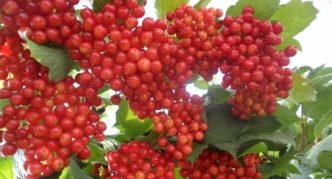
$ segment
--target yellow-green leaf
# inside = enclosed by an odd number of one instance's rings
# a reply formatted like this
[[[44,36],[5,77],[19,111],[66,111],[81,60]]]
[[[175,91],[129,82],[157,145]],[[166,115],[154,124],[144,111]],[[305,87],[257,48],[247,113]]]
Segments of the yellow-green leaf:
[[[172,12],[178,7],[183,4],[186,4],[190,1],[188,0],[157,0],[155,1],[155,5],[156,13],[158,18],[164,18],[167,12]]]
[[[268,20],[278,8],[280,1],[281,0],[240,0],[234,5],[229,7],[226,14],[229,16],[237,16],[241,15],[242,11],[243,8],[247,5],[249,5],[253,7],[255,11],[254,14],[254,16],[261,19]]]

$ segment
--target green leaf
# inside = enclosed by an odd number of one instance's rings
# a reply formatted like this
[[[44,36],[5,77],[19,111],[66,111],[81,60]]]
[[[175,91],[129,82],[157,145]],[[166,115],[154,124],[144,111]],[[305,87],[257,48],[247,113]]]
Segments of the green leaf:
[[[195,4],[194,7],[197,11],[198,10],[203,7],[205,7],[212,1],[210,0],[201,0]]]
[[[99,143],[102,144],[104,150],[108,151],[112,150],[116,150],[118,148],[119,144],[120,143],[116,140],[115,140],[113,136],[109,137],[111,136],[106,136],[106,139],[103,141]]]
[[[198,88],[199,89],[204,90],[208,89],[209,86],[207,81],[206,81],[202,79],[198,79],[194,82],[194,86]]]
[[[312,101],[316,101],[316,90],[311,86],[307,84],[306,83],[305,79],[300,75],[295,73],[294,72],[292,76],[293,78],[293,87],[288,98],[287,99],[288,102],[298,104],[304,102]]]
[[[268,151],[268,147],[264,142],[260,142],[256,144],[245,151],[246,152],[241,153],[241,156],[252,153],[268,152],[266,151]]]
[[[105,150],[100,146],[99,145],[95,140],[91,140],[89,144],[88,145],[89,150],[90,148],[91,153],[90,157],[85,161],[89,163],[93,162],[106,163],[106,161],[104,157],[105,155]]]
[[[49,79],[53,81],[58,82],[64,79],[74,67],[75,63],[68,55],[67,51],[65,48],[55,47],[51,47],[39,45],[27,39],[27,45],[26,43],[27,48],[31,51],[31,56],[36,59],[37,63],[38,62],[49,69],[49,76],[48,74]]]
[[[308,66],[303,66],[293,69],[294,72],[298,74],[303,75],[308,72],[311,73],[314,69],[312,67]]]
[[[142,6],[144,6],[144,4],[145,0],[137,0],[138,4]]]
[[[93,164],[89,163],[88,165],[83,168],[83,171],[91,176],[92,174],[93,168]]]
[[[179,169],[178,167],[174,169],[175,179],[182,179],[183,178],[180,174],[180,167]]]
[[[206,133],[204,142],[212,145],[222,150],[225,150],[229,152],[234,156],[238,154],[240,146],[242,151],[245,151],[246,149],[243,145],[249,142],[256,142],[256,143],[268,141],[278,144],[289,144],[294,145],[294,140],[292,134],[289,132],[282,131],[278,131],[279,128],[281,128],[281,124],[273,117],[267,117],[261,118],[255,117],[251,119],[246,121],[242,121],[230,114],[231,106],[224,104],[217,105],[212,105],[206,108],[206,115],[209,128]],[[253,146],[250,144],[247,149]]]
[[[290,109],[286,107],[281,105],[277,105],[277,108],[275,113],[274,114],[274,115],[281,124],[286,127],[292,124],[294,124],[294,122],[298,122],[302,120],[296,115],[297,109],[297,108]]]
[[[13,167],[13,158],[11,157],[0,157],[0,178],[6,179],[10,179],[14,178]]]
[[[318,156],[317,158],[319,166],[320,166],[320,168],[332,169],[331,160],[332,162],[332,151],[328,151],[330,152],[321,152]]]
[[[69,166],[64,169],[61,174],[59,178],[60,179],[92,179],[92,177],[91,177],[84,172],[79,166],[76,161],[75,158],[72,157],[70,160],[70,162]]]
[[[332,113],[330,112],[321,119],[318,122],[315,127],[314,132],[316,138],[319,138],[321,135],[324,129],[329,126],[332,122]]]
[[[208,90],[208,94],[212,99],[213,102],[219,104],[226,102],[230,97],[231,97],[232,93],[223,89],[218,85],[211,85],[213,86],[209,86]]]
[[[188,160],[193,163],[196,161],[196,160],[204,150],[205,149],[208,147],[208,144],[202,143],[194,142],[193,149],[192,153],[188,156]]]
[[[237,16],[241,15],[243,9],[246,5],[250,5],[255,9],[254,16],[263,20],[267,20],[270,19],[270,18],[278,8],[280,1],[281,0],[238,0],[236,4],[229,7],[226,13],[228,17],[229,16]]]
[[[117,119],[116,125],[121,126],[123,130],[124,129],[127,134],[133,138],[143,134],[148,131],[151,130],[152,126],[152,123],[150,119],[148,118],[143,120],[139,119],[138,118],[129,108],[128,106],[128,102],[125,100],[121,100],[118,111],[116,113],[116,121]]]
[[[101,12],[103,8],[106,3],[111,2],[111,0],[93,0],[93,5],[92,3],[93,11],[96,12]]]
[[[145,141],[153,145],[153,146],[157,146],[157,141],[160,136],[160,134],[158,134],[153,131],[152,131],[146,136],[144,136],[144,135],[137,138],[136,140],[143,141]]]
[[[314,119],[315,120],[320,120],[328,113],[332,110],[331,108],[332,104],[332,85],[329,86],[324,88],[320,90],[317,94],[317,98],[315,102],[307,102],[303,104],[303,110],[305,115],[310,117]]]
[[[318,90],[324,87],[332,81],[332,67],[324,67],[322,68],[318,68],[313,71],[308,78],[309,80],[308,79],[307,83],[312,86],[316,89]]]
[[[269,170],[265,170],[263,173],[263,178],[268,178],[272,176],[277,176],[289,173],[299,173],[297,167],[290,163],[293,158],[294,160],[294,155],[292,154],[286,154],[274,160],[270,163],[268,163],[271,167],[270,166]]]
[[[328,151],[332,151],[332,135],[330,135],[328,136],[319,142],[315,145],[307,152],[306,157],[306,158],[310,160],[310,162],[311,166],[316,167],[318,167],[319,166],[318,157],[319,156],[321,152]]]
[[[5,107],[5,106],[10,104],[9,100],[7,99],[1,99],[0,102],[0,114],[2,114],[3,107]]]
[[[98,92],[98,96],[101,97],[101,98],[106,106],[112,105],[110,101],[111,95],[114,94],[114,91],[110,89],[110,88],[108,84],[106,84],[102,87],[104,88],[99,89]]]
[[[155,1],[155,5],[156,13],[158,18],[164,18],[167,12],[172,12],[178,7],[183,4],[186,4],[190,1],[188,0],[157,0]]]
[[[302,31],[307,27],[309,26],[311,22],[315,19],[318,12],[318,10],[313,6],[313,2],[309,1],[302,2],[301,0],[292,0],[288,3],[280,6],[276,12],[275,12],[271,18],[272,21],[277,21],[282,23],[284,28],[284,30],[282,34],[284,41],[282,45],[283,46],[290,45],[286,43],[294,43],[294,41],[293,37]]]
[[[298,169],[299,173],[297,174],[291,174],[290,177],[292,179],[310,179],[312,178],[308,176],[313,173],[313,171],[312,167],[308,164],[307,160],[301,158],[301,160],[295,160],[292,162],[297,169]]]
[[[279,50],[284,50],[287,46],[292,45],[294,45],[297,49],[297,50],[301,51],[303,50],[301,45],[300,42],[292,37],[287,38],[283,39],[282,44],[278,45],[277,48]]]

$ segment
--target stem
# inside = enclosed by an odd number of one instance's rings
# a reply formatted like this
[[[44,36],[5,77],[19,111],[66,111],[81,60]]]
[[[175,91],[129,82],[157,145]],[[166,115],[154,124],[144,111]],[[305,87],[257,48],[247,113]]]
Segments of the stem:
[[[267,153],[263,153],[264,158],[268,160],[268,161],[272,161],[272,160],[268,155]]]
[[[305,147],[305,132],[304,134],[305,129],[305,125],[304,120],[301,124],[301,151],[303,151]]]
[[[305,135],[305,127],[307,123],[307,119],[305,115],[303,110],[303,106],[301,105],[300,104],[301,112],[301,117],[302,121],[301,126],[301,141],[300,148],[301,146],[300,150],[303,151],[304,151],[305,147],[306,136]]]

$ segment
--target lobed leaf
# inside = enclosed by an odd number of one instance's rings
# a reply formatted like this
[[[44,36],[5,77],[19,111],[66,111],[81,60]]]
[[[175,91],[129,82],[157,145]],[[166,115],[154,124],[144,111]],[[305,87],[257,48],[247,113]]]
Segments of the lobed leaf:
[[[157,17],[161,19],[164,18],[167,12],[172,12],[178,7],[183,4],[186,4],[190,1],[188,0],[157,0],[155,1],[155,5],[156,13]]]
[[[254,15],[256,17],[263,20],[267,20],[277,11],[280,1],[281,0],[240,0],[234,5],[230,6],[227,10],[226,15],[229,16],[237,16],[241,15],[243,8],[248,5],[252,6],[254,9],[255,10]]]
[[[49,79],[53,81],[58,82],[62,80],[66,77],[67,77],[69,73],[73,68],[75,64],[75,62],[69,57],[67,52],[66,49],[58,47],[51,47],[40,45],[37,44],[32,41],[27,39],[27,42],[26,47],[30,50],[32,58],[33,57],[38,62],[49,69],[49,76],[48,74]]]
[[[203,7],[205,7],[212,1],[210,0],[201,0],[195,4],[194,7],[197,11],[198,10]]]
[[[319,142],[315,145],[307,152],[306,157],[306,158],[310,160],[310,162],[311,166],[315,167],[319,167],[319,165],[318,156],[319,156],[321,152],[327,151],[332,152],[332,135],[330,135],[328,136]]]
[[[213,102],[219,104],[226,102],[227,102],[230,97],[231,97],[232,93],[229,91],[223,89],[218,85],[212,85],[208,87],[208,94],[212,99]]]
[[[239,149],[246,151],[243,145],[249,142],[257,143],[267,141],[280,144],[288,144],[295,145],[294,139],[291,133],[283,131],[278,131],[282,125],[273,117],[267,117],[261,118],[255,117],[247,121],[242,121],[230,114],[231,108],[228,104],[221,104],[217,105],[214,105],[207,107],[206,112],[207,121],[209,127],[205,135],[205,143],[213,145],[221,150],[225,150],[235,156],[239,154]],[[248,150],[252,145],[250,146],[246,146]]]
[[[204,150],[205,149],[208,147],[208,144],[202,143],[194,142],[193,149],[192,153],[188,156],[188,160],[193,163],[197,160],[200,155]]]
[[[331,160],[332,162],[332,151],[325,151],[323,152],[322,152],[318,155],[317,160],[320,167],[320,168],[331,169],[332,169]]]
[[[209,85],[208,86],[208,82],[203,79],[196,79],[198,80],[194,81],[194,86],[198,88],[199,89],[204,90],[208,89]]]
[[[332,83],[330,83],[332,80],[332,67],[325,67],[323,66],[320,68],[315,69],[312,73],[311,72],[308,78],[307,84],[311,85],[312,86],[316,89],[318,90],[323,88],[327,85]]]
[[[292,74],[293,80],[293,87],[288,98],[287,99],[288,102],[297,104],[310,101],[316,101],[316,90],[311,86],[307,84],[306,83],[306,79],[301,76],[301,75],[294,73]]]
[[[60,179],[76,179],[81,178],[88,179],[92,179],[92,177],[91,177],[84,172],[79,166],[76,161],[75,158],[72,157],[70,160],[70,162],[69,166],[64,169],[61,174],[59,178]]]
[[[273,15],[270,20],[273,21],[277,21],[282,23],[284,28],[284,30],[282,34],[284,41],[280,46],[285,47],[290,44],[294,45],[299,46],[299,42],[295,41],[294,36],[301,32],[307,27],[311,24],[311,22],[315,19],[318,12],[318,10],[313,6],[313,2],[311,1],[306,1],[304,2],[300,0],[291,0],[286,4],[282,5],[277,9]]]
[[[152,126],[152,123],[150,119],[148,118],[143,120],[139,119],[138,118],[133,112],[133,111],[129,109],[128,104],[129,103],[125,100],[121,100],[118,111],[116,113],[116,120],[117,120],[116,124],[117,126],[121,126],[123,130],[125,130],[128,135],[132,138],[136,137],[143,134],[148,131],[151,130]]]
[[[332,111],[331,106],[332,108],[332,85],[329,86],[322,89],[317,93],[317,97],[315,102],[307,102],[303,104],[303,110],[305,115],[310,117],[317,121],[322,119],[324,116]]]
[[[90,148],[91,153],[90,157],[85,161],[89,163],[93,162],[106,163],[106,161],[104,157],[105,155],[105,151],[95,140],[91,140],[89,144],[88,145],[89,150]]]

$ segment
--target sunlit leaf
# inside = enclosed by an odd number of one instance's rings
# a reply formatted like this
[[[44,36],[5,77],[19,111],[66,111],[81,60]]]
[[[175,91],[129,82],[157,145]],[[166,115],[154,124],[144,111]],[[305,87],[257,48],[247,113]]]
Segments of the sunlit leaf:
[[[270,18],[278,8],[280,1],[281,0],[238,0],[236,4],[229,7],[226,14],[229,16],[237,16],[241,15],[242,11],[245,6],[249,5],[253,7],[255,11],[254,14],[255,17],[266,20],[270,19]]]
[[[13,167],[13,158],[11,157],[0,157],[0,178],[7,179],[9,179],[14,178]]]
[[[285,4],[280,6],[272,16],[271,19],[273,21],[277,21],[282,23],[284,28],[282,35],[284,42],[280,45],[285,46],[290,44],[297,45],[298,45],[298,42],[293,39],[295,35],[296,35],[301,32],[307,27],[311,24],[311,22],[315,19],[318,12],[318,10],[313,6],[313,2],[311,1],[306,1],[304,2],[300,0],[292,0]]]
[[[307,81],[301,75],[294,73],[292,74],[293,80],[293,87],[287,100],[288,101],[291,103],[299,104],[299,103],[311,101],[316,101],[316,90],[311,86],[305,83]]]
[[[157,0],[155,1],[155,5],[156,13],[158,18],[164,18],[167,12],[172,12],[178,7],[183,4],[186,4],[190,1],[188,0]]]
[[[128,102],[125,100],[121,100],[118,111],[116,113],[116,120],[117,120],[116,124],[117,126],[121,126],[124,130],[125,128],[126,134],[127,134],[132,137],[136,137],[152,129],[152,123],[150,119],[148,118],[143,120],[139,119],[138,118],[133,112],[133,111],[129,109]]]
[[[199,0],[199,2],[197,2],[194,6],[195,9],[197,10],[201,8],[201,7],[205,7],[212,1],[210,0]]]

